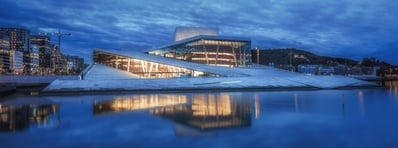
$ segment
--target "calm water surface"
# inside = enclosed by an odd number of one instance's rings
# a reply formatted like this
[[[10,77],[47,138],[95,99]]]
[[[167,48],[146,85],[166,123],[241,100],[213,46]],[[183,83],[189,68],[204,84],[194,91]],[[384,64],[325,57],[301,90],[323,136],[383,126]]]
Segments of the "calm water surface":
[[[292,147],[398,147],[398,92],[397,87],[388,89],[336,90],[302,91],[241,92],[178,93],[156,94],[140,94],[65,96],[13,97],[2,101],[0,108],[0,147],[165,147]]]

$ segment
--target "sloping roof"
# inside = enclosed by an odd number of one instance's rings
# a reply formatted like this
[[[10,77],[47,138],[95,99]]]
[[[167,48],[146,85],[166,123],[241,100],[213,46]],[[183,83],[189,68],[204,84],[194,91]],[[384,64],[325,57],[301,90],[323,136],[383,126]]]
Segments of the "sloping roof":
[[[114,68],[109,67],[104,65],[98,64],[94,64],[90,69],[84,76],[83,79],[86,80],[113,80],[128,79],[139,78],[139,76],[132,73]]]
[[[128,51],[106,50],[100,49],[95,49],[93,50],[98,51],[113,55],[128,57],[142,60],[161,64],[184,68],[192,70],[216,74],[229,77],[234,76],[248,76],[248,75],[242,72],[234,70],[234,68],[215,66],[211,66],[203,64],[194,63],[180,60],[173,59],[160,56],[152,55],[143,53],[132,50]]]

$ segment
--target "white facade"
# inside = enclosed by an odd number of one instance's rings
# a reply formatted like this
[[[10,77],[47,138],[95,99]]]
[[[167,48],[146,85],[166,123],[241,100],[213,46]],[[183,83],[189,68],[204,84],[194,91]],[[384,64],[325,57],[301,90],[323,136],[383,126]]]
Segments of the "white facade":
[[[197,36],[202,35],[212,35],[217,36],[218,34],[218,29],[216,28],[212,28],[194,27],[177,27],[175,30],[174,37],[174,41],[178,41],[186,39]]]

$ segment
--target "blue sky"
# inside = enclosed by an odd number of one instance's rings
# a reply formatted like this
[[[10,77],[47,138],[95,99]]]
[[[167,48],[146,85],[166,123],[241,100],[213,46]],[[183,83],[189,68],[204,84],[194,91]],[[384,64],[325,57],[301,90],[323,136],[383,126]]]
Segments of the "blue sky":
[[[71,36],[63,38],[61,47],[64,53],[83,56],[90,62],[93,48],[129,50],[145,50],[172,42],[175,26],[218,27],[221,35],[246,37],[252,39],[252,47],[269,48],[281,48],[290,47],[303,49],[321,55],[344,57],[359,60],[365,57],[374,57],[398,65],[398,4],[393,0],[335,0],[331,1],[315,0],[180,0],[119,0],[115,1],[105,0],[2,0],[0,4],[0,26],[21,26],[30,29],[32,33],[43,32],[55,32],[59,29],[63,32],[72,34]],[[53,36],[52,40],[55,44],[58,40]]]

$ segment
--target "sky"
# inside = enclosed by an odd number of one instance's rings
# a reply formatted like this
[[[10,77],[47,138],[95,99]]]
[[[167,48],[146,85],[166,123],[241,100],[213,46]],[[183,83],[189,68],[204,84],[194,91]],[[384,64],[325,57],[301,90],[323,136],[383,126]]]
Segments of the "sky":
[[[88,63],[92,62],[92,52],[94,48],[122,50],[134,50],[143,51],[173,42],[174,29],[179,26],[208,27],[217,27],[223,36],[233,36],[249,38],[252,40],[252,48],[297,48],[312,52],[319,55],[349,58],[356,60],[360,60],[365,57],[374,57],[398,66],[398,3],[394,0],[334,0],[328,1],[318,0],[187,0],[53,0],[0,0],[0,27],[24,27],[31,30],[32,34],[43,32],[51,33],[59,31],[72,34],[61,39],[61,51],[66,54],[82,56]],[[58,39],[54,36],[50,39],[56,44]]]

